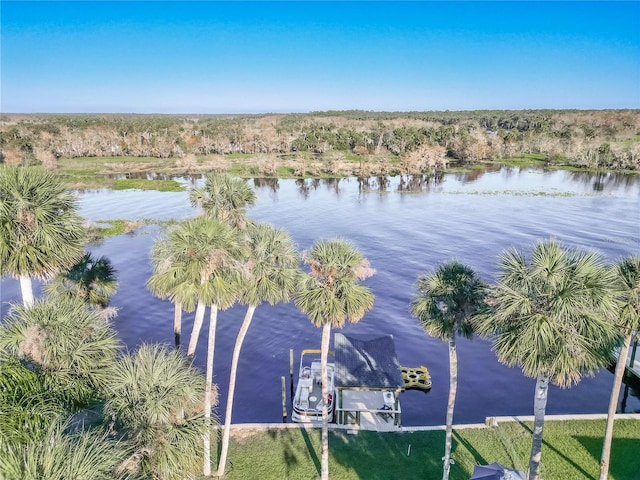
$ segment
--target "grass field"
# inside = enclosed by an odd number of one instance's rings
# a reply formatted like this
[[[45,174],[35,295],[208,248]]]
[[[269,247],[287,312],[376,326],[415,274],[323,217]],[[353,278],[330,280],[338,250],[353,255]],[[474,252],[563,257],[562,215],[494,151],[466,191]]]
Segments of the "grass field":
[[[330,478],[336,480],[364,479],[371,480],[442,479],[442,462],[445,434],[443,430],[385,433],[363,431],[353,434],[343,430],[330,431]],[[320,470],[320,429],[286,429],[257,430],[239,428],[233,430],[229,453],[227,479],[283,479],[310,480],[318,477]],[[561,480],[598,479],[605,420],[549,421],[545,423],[541,471],[543,480]],[[531,423],[500,423],[498,427],[454,430],[451,475],[452,480],[469,479],[475,465],[498,462],[506,466],[526,471],[531,447]],[[616,420],[612,449],[610,475],[610,480],[629,480],[637,478],[640,471],[640,420]]]

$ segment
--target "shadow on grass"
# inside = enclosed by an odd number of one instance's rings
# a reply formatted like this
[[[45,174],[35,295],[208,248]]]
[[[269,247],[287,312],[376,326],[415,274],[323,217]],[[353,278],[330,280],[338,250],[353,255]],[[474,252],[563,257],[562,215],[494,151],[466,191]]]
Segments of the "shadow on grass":
[[[309,453],[313,461],[315,468],[319,476],[321,473],[321,466],[320,461],[316,452],[311,442],[308,431],[305,429],[301,429],[301,435],[303,439]]]
[[[298,430],[294,429],[286,429],[282,430],[267,430],[267,434],[271,439],[280,441],[282,448],[282,454],[286,472],[286,478],[290,478],[298,465],[306,463],[306,459],[299,459],[299,455],[304,455],[305,452],[300,450],[300,444],[298,434],[303,438],[306,449],[313,462],[318,474],[320,474],[320,463],[307,431],[303,429]]]
[[[424,435],[417,432],[393,433],[382,433],[367,431],[360,431],[356,434],[352,434],[342,431],[332,431],[329,440],[331,461],[338,463],[347,471],[353,473],[356,478],[372,480],[395,480],[417,478],[425,480],[442,478],[442,464],[441,459],[444,442],[444,432],[439,432],[435,435]]]
[[[636,439],[624,438],[613,438],[611,448],[611,452],[609,466],[609,478],[621,480],[634,478],[638,478],[638,472],[640,472],[640,441]],[[603,437],[573,436],[595,459],[598,464],[601,458],[603,442]],[[593,476],[589,476],[589,478],[598,478]]]
[[[545,441],[544,434],[544,428],[543,430],[543,449],[547,449],[547,450],[552,452],[564,460],[568,464],[572,466],[575,470],[581,473],[582,478],[589,479],[594,479],[593,475],[586,471],[581,465],[577,463],[566,455],[563,451],[557,448],[546,440]],[[522,421],[518,420],[518,424],[524,429],[533,437],[533,432],[532,428]],[[543,460],[544,458],[544,451],[543,453]]]
[[[452,433],[453,438],[452,447],[452,452],[456,452],[455,451],[456,444],[460,444],[472,455],[473,459],[476,464],[487,464],[489,463],[469,442],[460,436],[460,435],[455,429]]]

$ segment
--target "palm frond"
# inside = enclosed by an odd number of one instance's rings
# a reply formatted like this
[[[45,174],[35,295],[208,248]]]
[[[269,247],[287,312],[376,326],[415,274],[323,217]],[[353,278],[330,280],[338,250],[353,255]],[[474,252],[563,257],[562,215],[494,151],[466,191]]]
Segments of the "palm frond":
[[[474,316],[478,314],[483,306],[486,293],[486,288],[472,269],[456,261],[452,261],[441,265],[431,275],[423,275],[419,277],[416,285],[417,293],[410,306],[411,313],[420,320],[426,333],[447,342],[454,334],[460,334],[468,338],[472,338],[474,327],[471,321]]]
[[[493,335],[493,346],[500,361],[508,365],[520,365],[525,375],[535,378],[545,374],[557,385],[566,387],[578,382],[582,376],[592,374],[609,362],[609,353],[619,338],[614,322],[618,309],[618,302],[612,270],[605,265],[597,253],[564,247],[554,240],[536,242],[528,258],[512,249],[501,256],[498,285],[490,289],[491,306],[489,311],[477,319],[483,334]]]
[[[5,166],[0,171],[0,251],[0,275],[8,274],[16,278],[24,275],[43,279],[47,279],[61,271],[67,269],[82,257],[85,238],[84,221],[78,213],[78,200],[55,176],[41,168]]]

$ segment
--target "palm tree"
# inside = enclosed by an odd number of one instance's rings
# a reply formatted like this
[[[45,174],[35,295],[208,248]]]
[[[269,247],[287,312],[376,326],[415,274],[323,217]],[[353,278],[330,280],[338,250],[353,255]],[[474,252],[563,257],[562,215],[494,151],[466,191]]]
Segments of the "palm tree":
[[[192,205],[202,207],[206,215],[220,223],[224,223],[240,228],[245,228],[250,221],[245,216],[247,206],[255,204],[256,195],[252,188],[244,180],[231,178],[227,173],[215,172],[207,174],[204,188],[190,190],[190,198]],[[160,298],[171,298],[174,303],[174,333],[176,348],[180,347],[182,309],[186,306],[180,302],[180,296],[171,292],[181,289],[198,289],[197,282],[190,284],[188,279],[182,278],[184,272],[171,266],[172,262],[179,261],[178,256],[171,249],[175,243],[164,239],[157,242],[152,253],[152,259],[154,267],[154,273],[147,283],[147,286],[153,294]],[[196,312],[193,331],[190,340],[187,354],[193,357],[207,306],[201,302],[196,302],[195,306]],[[190,236],[187,231],[184,239],[177,240],[178,233],[174,235],[174,239],[180,244],[185,243]],[[185,310],[194,311],[192,307]]]
[[[457,389],[457,366],[456,333],[467,338],[472,338],[474,331],[471,319],[479,310],[483,304],[485,288],[472,269],[455,261],[440,265],[432,275],[419,277],[417,287],[418,293],[411,305],[411,311],[413,315],[419,318],[426,333],[447,342],[449,346],[450,381],[446,423],[445,451],[443,473],[443,480],[449,479],[452,438],[453,415]]]
[[[215,346],[215,338],[218,310],[224,310],[230,307],[237,301],[240,291],[241,261],[246,255],[246,244],[238,235],[238,230],[216,222],[212,224],[209,219],[211,228],[203,239],[210,250],[206,270],[207,274],[202,285],[206,304],[210,307],[210,315],[207,348],[205,401],[204,409],[205,415],[206,429],[204,437],[204,459],[203,474],[208,477],[211,473],[210,450],[210,421],[212,402],[211,392],[213,387],[213,366]]]
[[[204,187],[190,191],[190,199],[193,206],[201,206],[206,213],[221,222],[225,222],[242,229],[247,225],[246,207],[253,205],[256,199],[256,194],[244,179],[235,179],[225,172],[212,172],[207,174]]]
[[[529,466],[529,479],[534,480],[539,478],[543,430],[549,381],[561,387],[568,387],[580,381],[582,375],[591,375],[608,363],[611,350],[619,335],[613,321],[618,310],[615,290],[611,287],[616,283],[614,274],[595,253],[563,248],[554,240],[540,241],[533,247],[529,258],[514,249],[502,254],[497,277],[498,282],[491,290],[487,302],[491,307],[489,312],[477,318],[477,332],[492,336],[493,347],[500,362],[510,366],[519,365],[526,376],[536,378],[533,438]]]
[[[620,349],[616,365],[614,381],[610,400],[600,466],[600,480],[606,480],[608,476],[610,454],[615,416],[620,389],[627,361],[628,352],[634,332],[640,330],[640,256],[630,256],[620,260],[615,267],[620,293],[621,304],[618,316],[618,322],[624,334],[624,340]]]
[[[127,440],[132,443],[134,451],[122,468],[143,478],[181,479],[197,473],[201,460],[198,453],[205,426],[201,413],[205,384],[203,377],[180,352],[163,346],[144,344],[134,353],[124,355],[108,369],[109,381],[106,390],[107,399],[104,407],[105,417],[117,431],[124,431]]]
[[[303,262],[309,266],[310,271],[302,281],[295,303],[302,312],[308,315],[312,323],[318,327],[322,327],[321,366],[323,407],[321,479],[328,480],[328,407],[327,364],[331,327],[341,328],[346,321],[357,323],[374,304],[374,296],[369,288],[359,285],[358,281],[366,279],[375,273],[368,261],[355,246],[345,240],[334,239],[317,241],[309,251],[303,254]]]
[[[108,307],[110,297],[116,293],[118,286],[114,269],[109,259],[103,256],[95,260],[88,251],[80,260],[67,271],[57,275],[54,280],[45,286],[45,291],[50,294],[73,296],[77,296],[83,299],[87,304],[104,308]]]
[[[233,277],[231,266],[235,267],[238,259],[242,258],[245,248],[237,230],[206,216],[202,216],[186,221],[169,230],[166,237],[158,241],[154,249],[154,263],[158,265],[148,283],[150,290],[158,292],[165,292],[166,296],[185,310],[189,312],[197,309],[187,353],[189,357],[194,356],[207,305],[216,304],[224,309],[232,305],[237,297],[239,285]]]
[[[32,306],[19,305],[14,306],[0,327],[0,359],[11,357],[24,362],[42,375],[46,390],[52,395],[60,399],[71,410],[82,408],[95,397],[108,381],[106,370],[113,363],[120,344],[115,332],[98,312],[88,308],[80,299],[46,298],[34,302]]]
[[[127,443],[106,437],[98,431],[91,430],[68,434],[69,423],[53,421],[41,437],[23,445],[10,442],[0,442],[0,468],[3,480],[62,480],[88,478],[99,480],[107,480],[131,478],[126,470],[118,468],[130,453]]]
[[[146,285],[153,295],[161,299],[165,299],[170,298],[174,289],[179,288],[181,281],[180,274],[185,273],[174,269],[167,273],[167,269],[171,268],[173,258],[170,251],[170,243],[167,238],[160,238],[154,245],[151,252],[151,256],[153,268],[153,274],[147,281]],[[174,300],[174,340],[176,349],[180,349],[181,342],[182,312],[183,308],[181,303],[178,300]],[[203,315],[205,309],[201,309]]]
[[[46,388],[42,375],[27,367],[26,363],[12,357],[5,357],[0,362],[0,418],[0,446],[4,443],[24,444],[44,438],[49,427],[56,419],[64,417],[68,412],[64,400],[56,397]]]
[[[25,305],[31,305],[34,300],[31,278],[47,279],[70,267],[82,257],[84,237],[83,219],[78,215],[77,199],[50,173],[41,169],[30,167],[13,167],[5,166],[0,169],[0,275],[8,274],[20,280],[23,301]]]
[[[217,315],[219,309],[223,310],[229,308],[237,300],[240,289],[240,264],[245,255],[246,246],[237,229],[204,215],[187,221],[170,231],[166,239],[167,243],[159,248],[168,254],[166,266],[156,272],[159,276],[156,280],[168,288],[169,298],[175,303],[179,303],[187,312],[196,308],[196,315],[187,354],[190,358],[194,355],[200,330],[202,325],[206,306],[210,306],[210,318],[207,348],[205,402],[204,406],[205,420],[208,426],[210,421],[212,401],[211,396]],[[207,428],[204,435],[204,475],[210,475],[210,429]]]
[[[245,274],[242,281],[243,285],[240,301],[248,305],[247,311],[237,336],[234,348],[231,367],[227,402],[220,459],[218,466],[217,476],[224,476],[229,443],[229,437],[236,380],[237,370],[241,347],[252,320],[255,309],[263,302],[267,302],[272,305],[279,302],[288,302],[296,290],[300,276],[299,261],[299,256],[291,237],[283,230],[274,227],[268,224],[257,224],[248,228],[249,248],[249,257],[245,266]]]

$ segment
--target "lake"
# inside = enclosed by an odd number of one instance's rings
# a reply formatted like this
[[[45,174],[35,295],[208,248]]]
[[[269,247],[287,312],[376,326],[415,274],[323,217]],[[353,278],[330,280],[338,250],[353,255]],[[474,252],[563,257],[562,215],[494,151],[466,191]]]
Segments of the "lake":
[[[444,175],[438,182],[420,177],[371,179],[364,183],[355,178],[318,180],[252,180],[258,201],[249,211],[249,217],[285,228],[303,251],[319,239],[340,237],[354,242],[378,272],[366,282],[376,296],[374,308],[356,325],[346,325],[343,332],[393,334],[400,363],[406,366],[427,366],[434,381],[430,392],[408,391],[400,395],[404,425],[444,425],[448,392],[448,351],[445,342],[426,336],[408,310],[418,275],[429,273],[440,263],[456,258],[476,270],[484,281],[493,282],[498,255],[509,246],[527,250],[536,240],[553,237],[567,245],[597,250],[611,263],[624,255],[640,254],[640,175],[594,174],[504,167],[498,170]],[[241,352],[233,423],[281,421],[281,376],[289,377],[289,349],[294,348],[296,366],[301,348],[320,348],[321,331],[292,305],[259,306]],[[95,256],[107,255],[117,269],[120,288],[111,303],[120,311],[113,323],[124,343],[131,349],[143,342],[173,342],[173,307],[169,302],[156,299],[144,288],[151,271],[148,253],[162,229],[149,225],[136,233],[110,238],[90,249]],[[487,416],[533,414],[534,379],[525,378],[519,369],[500,365],[486,339],[458,340],[459,376],[454,423],[482,423]],[[82,214],[92,220],[121,219],[182,219],[199,213],[188,204],[188,194],[132,191],[79,192]],[[550,388],[547,410],[549,414],[606,413],[613,379],[611,372],[604,370],[569,389]],[[219,313],[214,375],[221,392],[218,414],[223,417],[233,344],[245,311],[242,306]],[[5,277],[1,284],[1,315],[7,314],[8,302],[20,301],[18,281]],[[204,327],[196,355],[196,364],[204,370],[206,351],[206,331]],[[625,400],[625,412],[640,411],[639,392],[632,390]],[[194,315],[184,314],[183,343],[187,342]],[[189,186],[200,180],[177,179]]]

